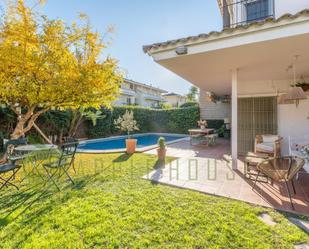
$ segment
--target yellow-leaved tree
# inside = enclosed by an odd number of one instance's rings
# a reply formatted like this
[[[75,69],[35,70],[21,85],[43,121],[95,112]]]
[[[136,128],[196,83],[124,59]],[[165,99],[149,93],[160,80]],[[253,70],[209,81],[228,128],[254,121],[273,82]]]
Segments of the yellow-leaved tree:
[[[106,46],[99,33],[92,31],[88,20],[80,20],[80,24],[74,23],[69,25],[60,20],[50,20],[46,16],[41,15],[25,4],[24,0],[11,1],[0,25],[0,102],[9,106],[18,117],[16,127],[11,135],[11,139],[17,139],[30,130],[39,116],[52,108],[64,109],[69,108],[76,109],[92,107],[97,108],[103,105],[108,107],[113,100],[117,97],[122,79],[122,75],[117,66],[117,61],[111,58],[101,59],[102,52]]]

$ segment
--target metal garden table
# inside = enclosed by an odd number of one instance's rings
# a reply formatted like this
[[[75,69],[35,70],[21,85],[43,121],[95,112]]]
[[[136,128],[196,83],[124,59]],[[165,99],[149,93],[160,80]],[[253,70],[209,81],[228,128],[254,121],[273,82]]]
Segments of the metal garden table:
[[[22,155],[23,155],[23,164],[25,167],[25,164],[30,163],[32,166],[31,173],[35,173],[36,172],[43,180],[43,176],[39,173],[39,168],[49,157],[58,152],[58,146],[51,144],[34,144],[30,145],[24,145],[14,148],[14,150]]]
[[[207,128],[203,129],[190,129],[188,130],[190,138],[190,144],[193,145],[193,141],[194,139],[201,140],[202,137],[203,139],[203,137],[208,135],[214,133],[214,129],[210,128]]]

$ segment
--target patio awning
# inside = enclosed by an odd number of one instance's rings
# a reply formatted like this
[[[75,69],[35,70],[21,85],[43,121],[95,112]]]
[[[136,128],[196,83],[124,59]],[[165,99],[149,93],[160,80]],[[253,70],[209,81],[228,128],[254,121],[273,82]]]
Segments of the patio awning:
[[[298,66],[297,70],[299,75],[309,76],[309,17],[307,11],[304,11],[302,15],[298,14],[295,18],[284,18],[279,21],[264,22],[264,24],[250,25],[244,28],[238,28],[207,36],[180,40],[158,44],[144,48],[147,53],[152,56],[156,62],[197,86],[206,91],[211,91],[218,95],[231,94],[231,70],[237,68],[238,70],[238,82],[250,81],[292,79],[292,74],[287,74],[286,69],[293,61],[295,55],[299,55]],[[178,55],[175,51],[178,46],[185,46],[188,54]]]

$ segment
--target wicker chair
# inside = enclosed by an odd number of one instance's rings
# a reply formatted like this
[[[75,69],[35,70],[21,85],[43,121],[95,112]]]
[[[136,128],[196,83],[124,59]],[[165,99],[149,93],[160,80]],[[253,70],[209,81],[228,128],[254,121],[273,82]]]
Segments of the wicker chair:
[[[277,135],[256,135],[255,140],[255,147],[254,145],[255,151],[253,152],[257,153],[261,153],[266,154],[271,157],[277,158],[281,156],[281,145],[282,137],[281,137]]]
[[[294,194],[296,194],[296,190],[294,184],[293,179],[297,174],[303,167],[305,163],[304,159],[298,157],[294,157],[286,156],[288,157],[273,158],[260,162],[257,166],[258,171],[258,175],[257,175],[254,183],[252,188],[254,189],[256,185],[257,180],[261,173],[270,178],[273,181],[285,184],[290,202],[294,211],[294,207],[288,183],[291,182]]]

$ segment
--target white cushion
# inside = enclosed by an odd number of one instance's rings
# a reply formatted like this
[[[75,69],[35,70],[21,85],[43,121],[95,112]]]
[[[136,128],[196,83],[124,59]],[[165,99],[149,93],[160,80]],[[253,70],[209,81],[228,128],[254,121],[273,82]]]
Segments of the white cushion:
[[[273,143],[279,139],[280,138],[276,135],[262,135],[263,142],[266,143]]]
[[[256,149],[259,150],[260,150],[272,153],[274,152],[274,144],[272,143],[267,143],[263,142],[263,143],[256,144]]]

